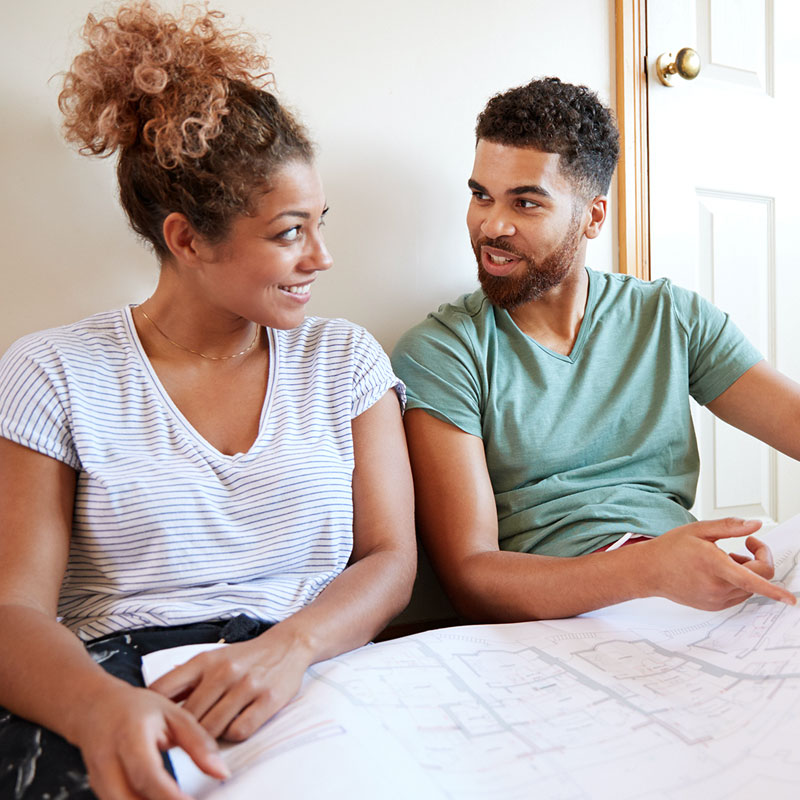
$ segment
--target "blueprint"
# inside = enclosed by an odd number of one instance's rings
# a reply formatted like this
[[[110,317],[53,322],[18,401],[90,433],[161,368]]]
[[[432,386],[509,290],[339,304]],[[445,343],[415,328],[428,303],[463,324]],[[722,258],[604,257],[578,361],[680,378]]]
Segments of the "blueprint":
[[[183,787],[200,797],[250,799],[257,786],[282,787],[275,797],[312,797],[323,787],[326,797],[501,799],[520,798],[646,798],[650,800],[710,800],[767,796],[774,800],[800,797],[800,609],[761,598],[754,598],[726,612],[702,612],[657,599],[637,600],[570,620],[448,628],[368,646],[310,668],[299,698],[247,742],[224,753],[235,777],[222,785],[200,778],[188,767],[177,770]],[[776,560],[776,579],[800,596],[800,520],[795,519],[768,535]]]

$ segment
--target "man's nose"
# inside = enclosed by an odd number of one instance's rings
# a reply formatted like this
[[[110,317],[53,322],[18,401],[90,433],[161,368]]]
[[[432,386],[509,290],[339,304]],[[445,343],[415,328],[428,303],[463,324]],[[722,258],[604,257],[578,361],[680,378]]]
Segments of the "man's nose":
[[[495,207],[488,212],[481,225],[481,232],[488,238],[493,239],[511,236],[515,233],[515,227],[509,217],[507,210]]]

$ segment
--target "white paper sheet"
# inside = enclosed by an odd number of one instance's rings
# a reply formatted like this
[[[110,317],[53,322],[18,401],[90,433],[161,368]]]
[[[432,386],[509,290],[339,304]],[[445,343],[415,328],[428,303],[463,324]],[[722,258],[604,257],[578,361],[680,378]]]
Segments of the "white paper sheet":
[[[736,608],[716,613],[699,611],[658,599],[636,600],[570,620],[451,628],[372,645],[311,667],[298,699],[248,741],[224,750],[235,777],[222,785],[202,777],[184,755],[173,758],[182,787],[199,798],[251,800],[265,796],[280,798],[450,798],[484,800],[523,798],[645,798],[652,800],[794,799],[800,796],[800,609],[754,597]],[[800,517],[766,534],[776,556],[777,579],[800,595]],[[161,653],[145,659],[161,661]]]

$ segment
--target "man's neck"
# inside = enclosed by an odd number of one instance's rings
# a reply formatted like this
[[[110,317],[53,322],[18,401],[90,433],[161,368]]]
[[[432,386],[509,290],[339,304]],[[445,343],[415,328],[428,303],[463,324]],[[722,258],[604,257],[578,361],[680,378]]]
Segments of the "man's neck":
[[[540,298],[532,301],[509,312],[513,320],[520,330],[541,345],[563,355],[569,355],[574,347],[584,317],[588,296],[589,278],[585,268],[581,266],[570,273],[563,281]]]

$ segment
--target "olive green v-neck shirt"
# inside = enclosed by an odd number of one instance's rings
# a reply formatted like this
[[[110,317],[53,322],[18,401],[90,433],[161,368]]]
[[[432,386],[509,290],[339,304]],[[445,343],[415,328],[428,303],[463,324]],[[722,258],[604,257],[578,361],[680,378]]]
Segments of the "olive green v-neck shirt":
[[[521,332],[505,310],[492,306],[480,290],[445,305],[403,336],[391,356],[395,371],[408,387],[408,409],[420,408],[482,440],[495,496],[501,549],[560,556],[576,556],[606,545],[626,531],[656,535],[695,519],[687,510],[693,505],[700,462],[688,403],[690,395],[703,405],[712,400],[762,358],[727,315],[696,294],[675,286],[665,279],[646,283],[630,276],[590,271],[586,312],[570,356],[552,352]]]

